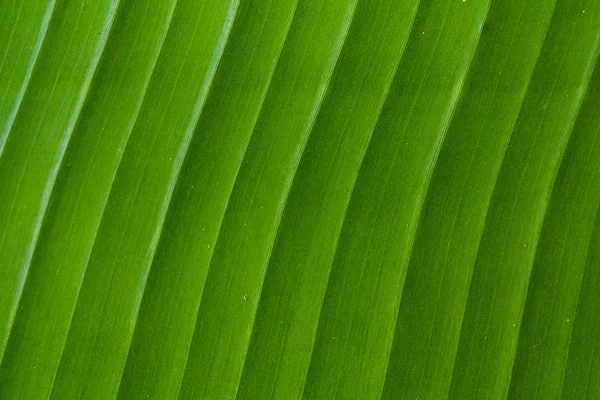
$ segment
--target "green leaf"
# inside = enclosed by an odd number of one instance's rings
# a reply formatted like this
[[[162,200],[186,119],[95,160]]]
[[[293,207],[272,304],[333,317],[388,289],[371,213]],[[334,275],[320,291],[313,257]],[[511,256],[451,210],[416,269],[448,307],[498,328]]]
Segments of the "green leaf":
[[[51,15],[55,5],[55,1],[31,0],[14,0],[7,4],[2,4],[2,15],[0,21],[0,40],[2,44],[0,55],[0,87],[2,91],[0,102],[0,120],[2,124],[0,130],[0,155],[5,145],[7,136],[12,126],[29,81],[43,41],[47,31]]]
[[[450,397],[457,398],[489,396],[493,398],[507,396],[519,333],[519,329],[535,254],[551,190],[600,49],[600,4],[590,1],[581,5],[568,2],[558,3],[514,131],[502,164],[490,204],[474,270],[463,322]]]
[[[23,86],[27,86],[26,93],[14,96],[16,101],[20,101],[18,114],[13,117],[10,112],[5,117],[11,133],[7,138],[0,159],[0,258],[3,267],[0,285],[0,354],[4,354],[6,344],[21,296],[44,216],[59,169],[82,107],[114,17],[118,0],[101,0],[97,2],[61,2],[54,7],[52,20],[45,35],[45,43],[36,59],[36,66],[32,72],[23,74]],[[3,77],[11,74],[11,64],[2,67],[0,82],[10,82]],[[10,53],[8,49],[0,53]]]
[[[412,242],[422,203],[435,162],[457,102],[478,41],[489,3],[484,1],[470,4],[450,1],[445,3],[421,1],[408,44],[357,179],[355,187],[363,189],[353,192],[340,237],[322,308],[307,384],[316,386],[310,390],[316,397],[363,398],[380,394],[384,381],[396,320],[396,316]]]
[[[89,258],[59,366],[53,386],[51,398],[61,399],[82,397],[103,398],[116,396],[126,359],[150,263],[155,250],[175,183],[223,50],[237,5],[236,1],[225,2],[215,0],[202,3],[180,3],[174,12],[169,30],[116,173]],[[180,63],[171,62],[172,58],[181,59]]]
[[[541,47],[551,18],[555,2],[545,0],[537,2],[524,2],[518,1],[492,2],[469,75],[464,85],[464,93],[451,122],[436,165],[423,206],[415,237],[401,299],[384,391],[384,398],[446,398],[449,391],[469,284],[497,175],[518,116]]]
[[[0,384],[0,397],[9,397],[21,393],[24,397],[48,395],[58,367],[86,267],[115,174],[143,99],[173,12],[174,2],[157,2],[151,5],[139,4],[122,10],[113,25],[113,32],[120,34],[109,38],[88,95],[95,101],[88,101],[83,108],[63,162],[65,167],[59,171],[53,190],[53,200],[48,208],[36,251],[30,265],[30,271],[5,356],[1,377],[3,382],[12,382],[11,386]],[[132,54],[130,48],[141,42],[148,46],[146,52]],[[32,368],[41,371],[36,374],[29,373]]]
[[[600,352],[598,348],[598,336],[600,332],[600,270],[599,266],[600,254],[600,217],[596,216],[593,236],[590,242],[589,251],[582,282],[568,350],[568,356],[562,391],[561,399],[575,399],[579,398],[588,399],[597,398],[600,394],[600,370],[598,366],[600,362]]]
[[[596,0],[199,0],[0,0],[0,399],[300,399],[591,399],[600,397],[600,149],[600,3]]]
[[[326,96],[316,120],[289,194],[264,280],[264,285],[239,394],[241,398],[273,397],[280,398],[299,398],[303,391],[307,397],[313,396],[318,387],[309,383],[305,386],[320,311],[339,233],[352,189],[371,135],[398,66],[400,56],[404,49],[417,7],[417,2],[404,2],[401,7],[394,7],[394,1],[359,2],[355,11],[352,24]],[[370,46],[366,48],[364,38],[368,38]]]
[[[256,121],[251,120],[235,128],[219,127],[219,142],[203,139],[198,145],[199,155],[193,157],[192,173],[183,175],[174,198],[170,216],[165,226],[165,232],[174,236],[185,235],[175,242],[163,241],[159,247],[148,279],[148,283],[119,395],[123,398],[135,398],[147,394],[161,398],[176,395],[181,382],[207,275],[214,279],[215,270],[230,275],[232,267],[242,262],[250,267],[244,273],[245,287],[233,290],[226,297],[231,301],[212,305],[214,315],[229,313],[231,317],[226,327],[253,317],[243,297],[246,293],[254,304],[258,297],[250,289],[248,281],[260,279],[263,274],[290,183],[328,83],[347,30],[355,2],[345,0],[337,2],[321,1],[302,2],[298,5],[261,110]],[[248,338],[240,331],[239,342],[228,342],[226,346],[207,348],[226,362],[238,377],[230,380],[233,384],[239,379]],[[251,137],[239,171],[221,171],[214,168],[226,157],[239,156],[230,153],[233,138],[244,144]],[[206,388],[210,383],[204,383],[201,390],[232,391],[235,387]],[[206,187],[222,187],[219,197],[214,189],[208,197]],[[180,265],[179,274],[172,275],[172,265]],[[217,129],[211,125],[204,127],[200,134]],[[211,367],[216,374],[223,374],[224,368]],[[162,317],[161,310],[169,309],[168,318]],[[213,337],[227,334],[213,329]],[[163,365],[165,369],[151,369],[156,364]],[[215,242],[229,244],[214,248]],[[246,331],[247,321],[239,326]],[[233,178],[244,185],[234,185]],[[316,48],[309,57],[308,50]]]
[[[554,185],[538,246],[532,271],[512,375],[510,397],[515,398],[543,399],[553,397],[561,391],[566,368],[573,323],[590,323],[575,314],[583,278],[586,272],[586,259],[592,248],[591,238],[600,202],[600,155],[598,143],[600,139],[600,69],[596,69],[590,83],[570,140]],[[586,398],[584,394],[571,398]],[[585,304],[595,304],[589,300]],[[536,382],[535,386],[528,382]]]

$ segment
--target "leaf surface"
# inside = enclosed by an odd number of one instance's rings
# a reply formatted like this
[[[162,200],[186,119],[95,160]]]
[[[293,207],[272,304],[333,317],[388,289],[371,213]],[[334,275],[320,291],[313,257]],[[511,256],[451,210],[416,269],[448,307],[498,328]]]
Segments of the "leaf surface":
[[[109,39],[89,90],[88,100],[83,107],[53,188],[51,198],[31,264],[20,305],[0,371],[1,380],[12,385],[0,385],[0,397],[25,397],[40,398],[48,396],[58,367],[83,276],[116,170],[144,96],[174,9],[175,1],[156,2],[149,4],[134,2],[123,5],[116,17]],[[148,51],[132,54],[130,49],[140,43],[148,46]],[[31,368],[37,369],[40,373],[30,374]]]
[[[569,2],[558,3],[512,137],[507,149],[490,204],[469,292],[454,373],[450,398],[476,397],[481,398],[503,398],[507,396],[530,276],[542,226],[553,184],[600,49],[600,9],[597,2],[584,2],[580,4]]]
[[[175,9],[166,38],[117,170],[89,258],[50,398],[108,398],[116,396],[124,367],[148,271],[161,230],[170,198],[186,151],[226,42],[233,17],[237,9],[237,1],[224,2],[215,0],[200,3],[182,2]],[[172,62],[173,56],[181,62]]]
[[[6,344],[15,316],[52,189],[68,144],[87,94],[90,83],[99,60],[118,5],[118,0],[101,0],[96,2],[61,2],[55,6],[54,15],[45,35],[44,45],[36,59],[36,65],[29,78],[28,91],[23,95],[18,113],[11,122],[10,131],[0,157],[0,251],[3,268],[0,284],[0,359],[4,355]]]
[[[340,237],[323,305],[309,373],[309,382],[324,381],[318,396],[344,398],[379,398],[383,387],[399,302],[415,230],[422,203],[440,147],[453,114],[478,41],[489,3],[484,1],[466,3],[450,1],[443,5],[421,0],[406,50],[401,61],[391,90],[380,116],[355,185]]]
[[[383,398],[445,398],[448,394],[469,285],[489,204],[500,167],[534,69],[553,12],[554,2],[545,0],[539,2],[495,1],[491,4],[474,59],[464,86],[464,93],[451,122],[431,179],[415,237],[399,308],[395,334],[388,366]]]
[[[0,399],[311,399],[597,399],[600,395],[600,278],[599,271],[600,141],[600,1],[593,0],[0,0]]]

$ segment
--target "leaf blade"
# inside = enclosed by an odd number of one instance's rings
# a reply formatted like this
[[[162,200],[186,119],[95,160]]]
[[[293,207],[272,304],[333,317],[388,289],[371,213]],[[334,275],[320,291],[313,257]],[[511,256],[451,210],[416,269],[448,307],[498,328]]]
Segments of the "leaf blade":
[[[558,2],[542,52],[502,166],[491,201],[467,302],[451,392],[451,399],[469,396],[498,398],[507,396],[516,347],[521,316],[531,269],[551,189],[595,62],[598,56],[600,27],[597,23],[600,13],[591,3],[576,4],[568,2]],[[465,381],[466,376],[476,377]],[[560,82],[557,92],[554,88]]]
[[[94,240],[115,173],[145,93],[172,15],[175,2],[167,1],[147,5],[136,3],[123,5],[118,14],[88,95],[93,100],[86,103],[73,133],[54,187],[40,234],[39,243],[35,250],[20,306],[7,347],[5,358],[0,367],[0,397],[17,397],[48,398],[69,328],[71,318]],[[144,43],[149,51],[133,54],[129,50],[138,43]],[[31,374],[31,369],[36,369],[39,373]]]
[[[507,1],[492,2],[461,101],[451,123],[440,153],[425,200],[413,247],[401,300],[384,390],[383,398],[412,397],[446,397],[449,390],[452,370],[460,332],[460,320],[464,311],[469,282],[489,202],[505,149],[512,132],[554,8],[553,2],[526,3]]]
[[[165,216],[168,203],[186,150],[227,39],[232,16],[237,9],[237,1],[218,1],[178,3],[145,96],[117,170],[87,266],[50,398],[75,398],[82,397],[103,398],[116,396],[138,310],[147,272]],[[173,64],[172,57],[180,61]]]
[[[41,50],[31,76],[30,91],[23,98],[20,110],[11,127],[11,131],[0,158],[0,174],[3,178],[0,182],[0,259],[4,264],[3,272],[5,277],[0,283],[0,358],[2,358],[19,302],[52,188],[75,124],[86,97],[87,91],[100,56],[118,4],[118,0],[103,0],[93,4],[68,4],[60,3],[54,11],[53,23],[46,33],[46,45]],[[65,45],[51,45],[58,41]],[[37,93],[42,93],[39,99]]]

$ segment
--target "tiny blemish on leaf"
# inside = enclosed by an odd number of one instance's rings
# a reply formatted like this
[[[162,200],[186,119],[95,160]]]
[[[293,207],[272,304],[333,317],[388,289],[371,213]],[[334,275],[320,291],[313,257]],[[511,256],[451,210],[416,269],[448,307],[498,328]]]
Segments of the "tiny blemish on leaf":
[[[246,302],[249,298],[249,297],[246,293],[243,297]]]

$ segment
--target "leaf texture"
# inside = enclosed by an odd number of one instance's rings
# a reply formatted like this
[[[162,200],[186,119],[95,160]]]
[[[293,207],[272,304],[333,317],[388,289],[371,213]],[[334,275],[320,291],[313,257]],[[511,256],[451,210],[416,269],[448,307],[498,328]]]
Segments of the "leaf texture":
[[[118,0],[103,0],[96,2],[61,2],[55,6],[52,20],[49,24],[43,46],[36,60],[36,66],[30,77],[24,76],[30,81],[27,92],[23,96],[18,114],[14,118],[0,160],[0,252],[3,268],[0,284],[0,358],[3,356],[42,223],[56,177],[103,49],[118,5]]]
[[[293,398],[314,396],[314,390],[320,390],[309,383],[305,386],[319,314],[339,232],[356,175],[399,62],[416,10],[417,3],[406,2],[402,8],[395,9],[390,2],[359,2],[327,94],[317,117],[289,194],[265,278],[249,352],[249,360],[263,360],[259,366],[248,361],[248,374],[260,374],[252,370],[265,371],[263,363],[267,362],[268,380],[265,385],[275,398]],[[248,396],[248,385],[255,385],[244,380],[240,397]],[[371,37],[372,47],[367,49],[360,37]],[[383,16],[387,16],[379,32],[373,28]],[[399,37],[395,31],[399,26],[404,29]]]
[[[596,0],[200,0],[0,0],[0,398],[5,399],[508,399],[597,399],[600,395],[600,274],[600,153],[598,149],[600,108],[600,3]]]
[[[569,352],[569,347],[582,281],[586,272],[586,262],[592,246],[591,239],[600,203],[600,179],[599,124],[600,69],[596,67],[578,116],[556,180],[554,184],[538,247],[530,281],[518,342],[518,347],[511,380],[510,398],[560,398]],[[582,344],[576,340],[574,347]],[[582,393],[578,398],[586,398]]]
[[[484,22],[489,3],[481,2],[466,5],[461,2],[449,2],[443,7],[421,0],[408,44],[397,73],[357,179],[341,233],[321,312],[319,326],[308,379],[327,379],[328,387],[322,389],[321,397],[379,397],[383,388],[400,296],[415,229],[424,196],[438,153],[456,104]]]
[[[554,1],[529,2],[506,1],[492,2],[469,74],[464,85],[464,93],[449,127],[428,189],[413,245],[401,299],[384,391],[384,398],[444,398],[448,395],[469,286],[490,199],[494,189],[495,181],[520,110],[554,7]]]
[[[203,305],[204,287],[217,237],[231,193],[261,108],[264,102],[286,39],[296,4],[288,1],[252,1],[241,4],[228,46],[225,52],[191,146],[171,206],[170,213],[149,279],[147,301],[142,306],[142,321],[138,325],[130,359],[119,394],[121,399],[149,395],[176,397],[181,387],[183,398],[230,398],[235,391],[239,370],[244,361],[239,349],[243,350],[243,338],[219,347],[220,331],[213,326],[203,346],[198,348],[198,363],[190,365],[187,353],[195,351],[193,339],[199,306]],[[169,366],[172,375],[167,376],[159,369],[154,371],[155,376],[149,374],[148,369],[158,363]],[[243,309],[233,306],[231,325],[244,316]],[[210,351],[216,361],[223,363],[214,368],[202,358]],[[183,378],[191,368],[204,370],[202,374],[195,375],[193,380]],[[209,301],[219,300],[212,307],[217,308],[225,304],[220,296]],[[169,302],[173,306],[169,314],[160,312]],[[153,340],[146,332],[155,332],[159,329]],[[172,275],[173,267],[179,268],[178,274]],[[243,301],[241,294],[237,296],[238,304]],[[231,98],[222,94],[236,92]]]
[[[599,5],[594,2],[583,2],[583,6],[572,2],[560,2],[556,9],[514,131],[507,149],[490,204],[470,287],[454,373],[450,398],[478,397],[499,398],[507,395],[526,295],[543,220],[553,184],[600,49]]]
[[[154,2],[150,5],[141,2],[129,3],[121,7],[113,26],[113,32],[108,41],[88,94],[89,101],[83,107],[56,180],[39,238],[40,245],[35,250],[18,312],[0,371],[1,380],[12,384],[0,385],[0,397],[10,398],[18,393],[23,397],[48,396],[54,380],[91,250],[116,171],[144,96],[173,12],[175,1],[165,2]],[[148,51],[132,55],[130,49],[140,42],[148,45]],[[32,368],[39,370],[39,374],[30,374]],[[52,341],[43,340],[52,336]],[[153,28],[163,26],[161,30]]]
[[[237,8],[237,2],[210,1],[203,3],[179,3],[174,12],[166,38],[116,173],[89,258],[52,390],[51,398],[101,398],[114,397],[117,393],[137,315],[147,273],[164,220],[168,203],[186,151],[226,42],[233,17]],[[172,64],[171,57],[181,57],[185,62]]]
[[[55,0],[15,0],[2,3],[2,14],[0,18],[0,43],[3,43],[0,54],[0,88],[1,92],[0,105],[0,120],[2,124],[0,128],[0,154],[1,154],[27,87],[42,44],[44,40],[55,5]]]

